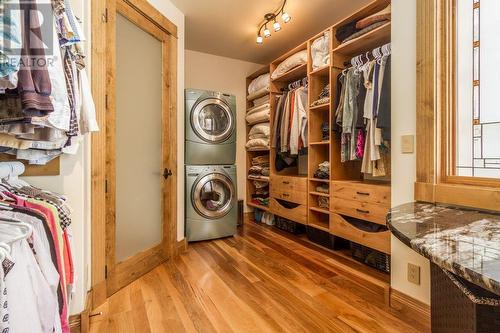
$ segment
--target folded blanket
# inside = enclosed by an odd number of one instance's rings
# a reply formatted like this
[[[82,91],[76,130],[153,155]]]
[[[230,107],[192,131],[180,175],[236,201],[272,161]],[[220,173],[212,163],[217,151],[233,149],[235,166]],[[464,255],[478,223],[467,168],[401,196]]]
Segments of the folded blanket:
[[[373,24],[357,32],[345,39],[342,43],[345,43],[352,40],[357,38],[379,27],[387,23],[388,22],[386,19],[385,21],[381,21]]]
[[[270,110],[268,109],[264,109],[264,110],[254,113],[251,114],[246,116],[246,120],[249,125],[252,125],[263,122],[269,122],[270,118]]]
[[[307,50],[302,50],[292,55],[279,64],[271,76],[272,79],[275,79],[289,71],[303,64],[307,63]]]
[[[265,95],[265,96],[255,99],[252,102],[254,107],[259,106],[264,104],[269,103],[269,95]]]
[[[249,140],[246,144],[246,148],[249,149],[268,148],[269,148],[269,139],[259,138],[257,139],[253,139]]]
[[[356,28],[359,29],[363,29],[375,23],[382,21],[390,20],[391,18],[391,6],[390,3],[387,7],[380,11],[357,22],[356,24]]]
[[[247,116],[252,114],[255,113],[259,112],[263,110],[270,109],[270,104],[268,103],[255,107],[251,108],[247,110]]]
[[[270,135],[270,124],[271,123],[268,122],[264,123],[260,123],[255,125],[250,129],[249,134],[249,139],[265,138],[269,139]]]
[[[269,92],[270,90],[270,88],[269,87],[265,87],[247,96],[247,100],[252,100],[259,96],[260,96],[266,92]]]
[[[248,89],[248,94],[250,95],[264,88],[269,88],[270,84],[270,73],[265,73],[267,74],[263,74],[256,78],[249,84]]]

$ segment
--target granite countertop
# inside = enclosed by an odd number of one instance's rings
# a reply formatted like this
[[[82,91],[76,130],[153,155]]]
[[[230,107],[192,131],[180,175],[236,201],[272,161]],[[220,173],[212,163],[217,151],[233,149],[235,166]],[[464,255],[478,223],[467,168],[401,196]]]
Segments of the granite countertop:
[[[406,204],[393,208],[387,218],[389,229],[398,239],[442,268],[455,274],[470,282],[496,294],[500,296],[500,213],[484,212],[466,208],[443,205],[437,205],[426,203],[417,202]]]

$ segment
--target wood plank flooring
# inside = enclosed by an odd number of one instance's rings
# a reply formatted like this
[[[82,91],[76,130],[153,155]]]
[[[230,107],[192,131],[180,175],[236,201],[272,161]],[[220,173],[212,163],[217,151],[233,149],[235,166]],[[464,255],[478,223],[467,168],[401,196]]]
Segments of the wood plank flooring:
[[[430,332],[429,328],[414,318],[404,318],[400,312],[385,306],[384,295],[377,293],[339,268],[338,262],[349,259],[339,257],[302,239],[271,228],[262,226],[247,221],[237,237],[213,241],[190,244],[187,252],[174,261],[162,265],[118,292],[96,311],[102,311],[104,315],[91,317],[91,332],[99,333],[106,332],[263,332]]]

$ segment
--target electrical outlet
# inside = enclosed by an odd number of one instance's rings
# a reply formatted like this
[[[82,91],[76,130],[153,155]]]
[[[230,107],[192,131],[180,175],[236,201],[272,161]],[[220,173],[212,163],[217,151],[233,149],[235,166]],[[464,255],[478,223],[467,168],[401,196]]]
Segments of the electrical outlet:
[[[414,153],[414,135],[405,135],[401,137],[401,152],[404,154],[410,154]]]
[[[407,276],[408,281],[417,285],[420,285],[420,266],[414,265],[415,264],[408,263],[408,267]]]

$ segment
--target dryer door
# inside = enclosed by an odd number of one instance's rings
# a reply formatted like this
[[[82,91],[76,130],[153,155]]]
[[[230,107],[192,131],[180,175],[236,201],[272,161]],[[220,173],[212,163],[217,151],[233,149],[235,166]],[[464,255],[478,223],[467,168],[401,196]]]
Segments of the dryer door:
[[[194,106],[191,112],[191,126],[198,137],[207,142],[212,143],[220,143],[228,139],[233,133],[236,123],[230,108],[224,101],[216,98],[208,98],[200,101]]]
[[[210,219],[217,219],[223,217],[228,214],[233,207],[235,202],[235,188],[230,178],[220,173],[211,173],[200,178],[194,185],[192,191],[192,202],[195,209],[201,216]]]

